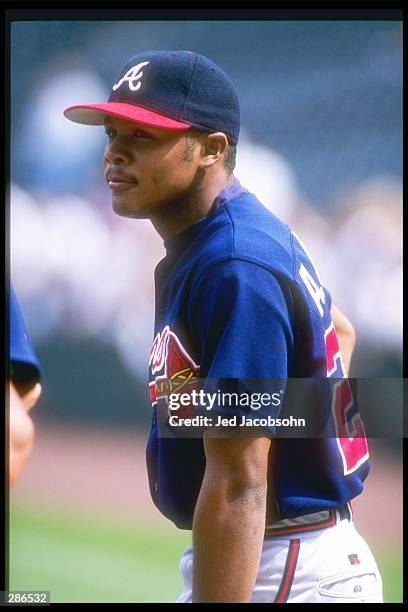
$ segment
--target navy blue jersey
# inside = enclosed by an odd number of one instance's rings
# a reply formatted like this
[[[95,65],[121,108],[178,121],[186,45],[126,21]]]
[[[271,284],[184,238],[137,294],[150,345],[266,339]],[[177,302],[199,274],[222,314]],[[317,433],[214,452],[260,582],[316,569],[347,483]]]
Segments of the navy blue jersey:
[[[331,296],[321,283],[315,267],[301,242],[292,231],[235,180],[216,199],[209,214],[172,239],[165,241],[166,256],[155,269],[156,306],[155,331],[149,366],[149,387],[153,410],[152,424],[146,454],[151,495],[159,510],[180,528],[191,529],[193,516],[205,469],[205,457],[202,438],[167,438],[158,436],[157,415],[158,402],[166,402],[169,390],[192,377],[201,379],[256,378],[271,379],[336,377],[340,379],[339,397],[347,400],[347,388],[338,344],[330,314]],[[368,452],[363,430],[358,428],[355,438],[294,439],[278,438],[274,441],[275,460],[267,476],[275,494],[275,510],[283,520],[340,507],[360,493],[369,470]]]
[[[40,379],[41,375],[40,366],[31,341],[18,300],[12,287],[11,287],[9,297],[9,343],[10,377],[17,381],[35,381]]]

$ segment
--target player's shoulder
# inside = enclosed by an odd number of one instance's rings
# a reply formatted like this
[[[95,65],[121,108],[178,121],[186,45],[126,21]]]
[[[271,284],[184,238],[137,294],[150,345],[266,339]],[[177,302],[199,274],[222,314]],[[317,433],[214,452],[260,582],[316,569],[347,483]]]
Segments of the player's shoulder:
[[[246,262],[255,266],[260,266],[281,277],[292,279],[293,269],[293,250],[291,229],[286,224],[263,205],[254,194],[243,188],[237,183],[239,187],[235,186],[235,190],[225,191],[223,197],[219,199],[217,208],[200,251],[198,266],[200,270],[208,269],[218,263],[232,260]]]
[[[247,258],[247,259],[276,271],[287,272],[291,265],[292,259],[292,243],[291,230],[287,224],[264,206],[253,193],[247,192],[246,196],[229,202],[226,206],[225,211],[230,216],[234,254],[238,257]]]

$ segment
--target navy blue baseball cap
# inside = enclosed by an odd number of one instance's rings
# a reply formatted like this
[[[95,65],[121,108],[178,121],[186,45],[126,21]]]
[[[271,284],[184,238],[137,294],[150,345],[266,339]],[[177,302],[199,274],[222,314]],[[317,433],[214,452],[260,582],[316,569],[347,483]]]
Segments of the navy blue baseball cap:
[[[199,54],[187,50],[171,51],[158,50],[140,53],[129,59],[122,68],[106,103],[98,104],[86,104],[71,106],[64,110],[64,115],[73,122],[89,125],[103,125],[106,116],[111,115],[150,126],[173,130],[185,130],[193,127],[210,132],[220,131],[226,134],[231,145],[237,145],[240,127],[240,110],[237,92],[230,78],[214,62]]]

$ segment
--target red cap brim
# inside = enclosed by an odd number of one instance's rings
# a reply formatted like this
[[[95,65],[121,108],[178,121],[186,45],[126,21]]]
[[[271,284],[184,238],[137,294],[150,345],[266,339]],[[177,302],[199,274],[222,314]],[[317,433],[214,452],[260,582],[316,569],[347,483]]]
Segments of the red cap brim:
[[[125,103],[115,102],[110,102],[103,104],[78,105],[69,107],[64,111],[64,115],[70,120],[79,124],[92,125],[104,125],[104,120],[107,115],[115,116],[120,118],[155,127],[174,130],[184,130],[191,127],[189,124],[178,121],[144,108]]]

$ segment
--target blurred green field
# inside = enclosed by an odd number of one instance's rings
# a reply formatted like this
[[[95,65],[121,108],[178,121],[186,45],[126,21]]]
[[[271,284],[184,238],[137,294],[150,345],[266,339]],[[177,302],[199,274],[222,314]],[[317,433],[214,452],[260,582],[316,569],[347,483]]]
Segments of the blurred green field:
[[[174,602],[181,591],[182,584],[178,569],[179,558],[183,550],[190,544],[191,534],[171,526],[157,527],[150,524],[137,524],[136,516],[134,523],[100,515],[93,517],[68,511],[55,510],[14,505],[10,508],[9,525],[9,590],[22,590],[51,591],[51,602],[141,602]],[[385,602],[402,602],[402,577],[401,558],[392,550],[372,546],[383,578]]]
[[[191,534],[171,527],[158,528],[148,524],[138,524],[136,516],[134,524],[98,514],[94,519],[87,515],[46,511],[42,509],[12,506],[9,518],[9,590],[49,590],[52,602],[174,602],[181,592],[182,581],[178,571],[178,565],[181,554],[191,541]]]

